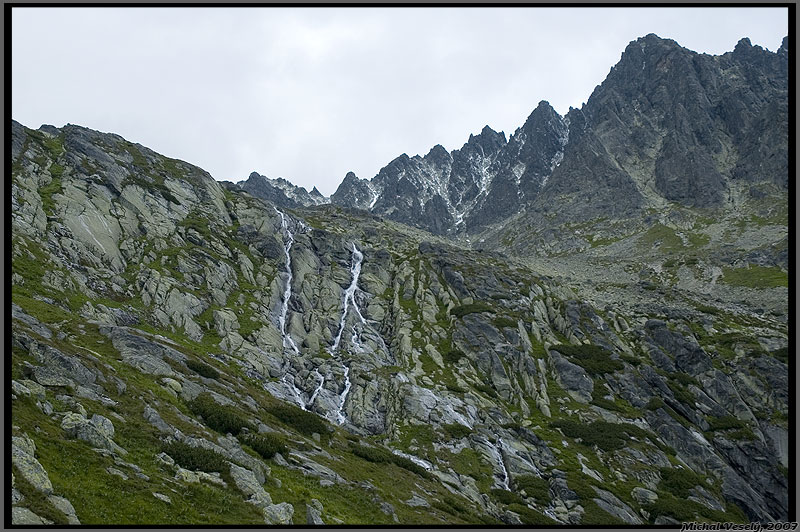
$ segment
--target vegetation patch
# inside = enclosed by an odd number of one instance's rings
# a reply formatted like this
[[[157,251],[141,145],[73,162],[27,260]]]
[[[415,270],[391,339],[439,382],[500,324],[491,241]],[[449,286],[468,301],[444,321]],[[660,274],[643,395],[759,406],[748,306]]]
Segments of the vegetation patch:
[[[249,446],[261,456],[266,459],[270,459],[276,454],[286,454],[287,448],[284,440],[280,436],[267,433],[257,435],[249,434],[241,438],[242,442]]]
[[[539,512],[521,504],[509,504],[507,509],[519,515],[521,521],[526,525],[554,525],[557,523],[550,518]]]
[[[394,464],[402,468],[412,472],[424,478],[431,478],[430,474],[422,467],[407,458],[397,455],[381,447],[370,447],[358,444],[350,444],[350,449],[353,454],[373,463],[383,463]]]
[[[230,433],[234,435],[238,434],[246,427],[251,428],[248,422],[232,407],[218,404],[210,394],[206,393],[202,393],[187,404],[193,413],[202,417],[207,426],[223,434]]]
[[[596,446],[602,450],[609,451],[620,449],[633,437],[643,438],[648,436],[647,432],[637,426],[625,423],[617,424],[604,421],[596,421],[589,423],[583,423],[569,419],[561,419],[550,423],[550,427],[561,429],[565,436],[575,439],[579,439],[587,446]]]
[[[186,469],[203,471],[208,472],[221,472],[227,470],[227,466],[225,462],[225,457],[212,450],[199,447],[194,447],[179,441],[175,441],[164,446],[161,450],[174,459],[177,464]]]
[[[498,329],[507,328],[516,328],[518,323],[514,320],[507,317],[497,317],[493,319],[493,323]]]
[[[294,429],[305,435],[310,436],[315,433],[322,435],[327,435],[330,430],[329,425],[321,418],[315,414],[304,410],[296,406],[288,404],[281,404],[267,408],[267,412]]]
[[[500,503],[508,505],[511,504],[524,504],[523,499],[517,494],[511,491],[502,489],[492,489],[490,492],[491,496]]]
[[[537,503],[545,504],[550,501],[550,496],[549,483],[546,479],[538,477],[534,475],[520,475],[514,479],[515,488],[519,491],[524,491],[528,497],[536,499]]]
[[[611,353],[602,347],[590,344],[573,345],[564,344],[551,347],[566,356],[570,357],[574,362],[582,367],[589,375],[602,375],[623,369],[624,365],[621,361],[610,358]]]
[[[764,289],[765,288],[788,287],[788,274],[777,266],[767,267],[755,265],[750,265],[749,267],[741,268],[723,267],[723,275],[720,280],[725,283],[735,286]]]
[[[458,423],[454,423],[450,424],[446,424],[442,426],[446,435],[451,439],[458,440],[468,436],[473,432],[470,428]]]
[[[198,361],[189,358],[186,362],[187,367],[198,374],[204,377],[213,379],[217,380],[220,376],[219,372],[211,366]]]
[[[466,315],[474,313],[481,313],[485,312],[494,313],[494,309],[487,304],[482,302],[475,303],[457,306],[450,310],[450,314],[458,318],[462,318]]]

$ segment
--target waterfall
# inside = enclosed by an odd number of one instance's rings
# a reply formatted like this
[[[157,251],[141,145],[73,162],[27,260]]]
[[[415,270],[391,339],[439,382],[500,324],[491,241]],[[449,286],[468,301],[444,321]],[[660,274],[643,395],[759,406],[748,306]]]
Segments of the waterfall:
[[[503,489],[510,490],[508,469],[506,468],[502,453],[502,448],[503,444],[502,439],[498,437],[496,446],[488,442],[488,449],[495,459],[501,470],[503,475],[500,484]]]
[[[315,368],[313,372],[319,379],[319,383],[314,391],[310,397],[307,404],[312,405],[320,391],[321,391],[324,384],[325,380],[324,376],[319,373],[318,369]]]
[[[289,346],[295,354],[299,354],[299,350],[291,337],[286,331],[286,318],[288,310],[289,301],[291,297],[292,284],[293,278],[290,251],[294,241],[294,236],[289,227],[284,213],[274,207],[277,213],[280,215],[282,228],[286,235],[286,241],[284,245],[284,250],[286,258],[286,268],[287,280],[282,299],[281,311],[279,315],[279,321],[280,329],[283,340],[283,347]]]
[[[354,311],[357,315],[363,327],[367,323],[356,303],[354,295],[356,291],[361,270],[361,264],[363,260],[363,255],[357,248],[355,244],[352,245],[352,261],[350,270],[352,278],[351,283],[345,291],[343,299],[343,309],[338,331],[333,343],[329,351],[335,358],[340,344],[342,335],[346,324],[346,320],[351,302]],[[346,399],[351,387],[351,382],[349,376],[350,368],[339,360],[343,370],[345,383],[344,388],[339,397],[339,405],[335,417],[336,423],[340,425],[344,424],[346,420],[346,416],[344,413],[344,407]],[[360,334],[354,325],[351,340],[352,345],[356,350],[360,350]]]

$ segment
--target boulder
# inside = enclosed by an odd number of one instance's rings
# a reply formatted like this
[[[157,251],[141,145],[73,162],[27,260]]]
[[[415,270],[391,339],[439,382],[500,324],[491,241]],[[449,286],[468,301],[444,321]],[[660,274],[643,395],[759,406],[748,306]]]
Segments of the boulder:
[[[270,505],[264,508],[263,512],[265,521],[266,524],[285,525],[289,525],[293,524],[292,519],[294,512],[294,507],[289,503],[285,502],[283,503]]]
[[[28,436],[23,434],[23,436],[16,436],[12,437],[12,446],[11,451],[12,459],[12,463],[17,469],[20,474],[37,490],[47,495],[52,494],[53,487],[46,471],[34,456],[35,450],[35,444]]]

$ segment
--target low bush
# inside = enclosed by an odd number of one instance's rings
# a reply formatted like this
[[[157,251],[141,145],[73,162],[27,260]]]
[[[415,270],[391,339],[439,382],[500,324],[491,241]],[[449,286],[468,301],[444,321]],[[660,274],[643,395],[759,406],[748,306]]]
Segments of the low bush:
[[[647,404],[645,408],[649,410],[656,410],[660,408],[664,408],[666,406],[664,402],[661,398],[656,397],[652,397]]]
[[[350,443],[350,449],[353,454],[373,463],[385,463],[394,464],[425,478],[429,478],[432,476],[425,469],[407,458],[397,455],[386,449],[379,447],[371,447]]]
[[[474,313],[478,313],[487,312],[494,313],[494,310],[490,306],[485,303],[480,302],[470,304],[457,306],[450,310],[450,314],[458,318],[461,318],[466,315]]]
[[[556,525],[555,521],[543,514],[539,512],[521,504],[517,504],[511,503],[507,508],[511,511],[518,514],[524,525]]]
[[[266,459],[271,459],[276,453],[286,454],[287,448],[283,438],[277,435],[267,433],[258,435],[248,434],[242,438],[242,442],[249,446],[261,456]]]
[[[535,499],[539,503],[545,504],[550,501],[550,495],[549,482],[545,479],[532,475],[520,475],[514,479],[514,483],[518,491],[525,491],[527,496]]]
[[[442,354],[443,361],[447,364],[457,364],[460,359],[465,356],[463,352],[457,349],[452,349]]]
[[[778,349],[771,352],[773,356],[785,364],[788,364],[788,347],[784,347]]]
[[[635,437],[642,439],[648,437],[650,433],[634,425],[624,423],[618,424],[602,421],[596,421],[589,423],[583,423],[568,419],[562,419],[550,423],[551,428],[560,428],[565,436],[572,438],[580,438],[584,444],[590,447],[595,445],[599,448],[606,451],[612,451],[623,447],[630,438]]]
[[[454,423],[450,424],[446,424],[442,426],[446,435],[451,439],[461,439],[468,436],[473,432],[470,428],[458,423]]]
[[[243,428],[252,428],[248,422],[232,407],[218,404],[210,394],[206,393],[202,393],[187,404],[193,413],[202,417],[207,426],[223,434],[229,433],[236,435],[240,433]]]
[[[690,489],[697,485],[704,486],[703,478],[692,471],[685,468],[660,468],[661,480],[659,484],[659,488],[669,492],[679,498],[686,499],[690,496]]]
[[[315,414],[304,410],[296,406],[288,404],[283,404],[267,408],[267,412],[274,416],[285,424],[294,428],[301,433],[309,436],[315,433],[325,435],[329,433],[329,426],[322,418]]]
[[[493,320],[493,324],[499,329],[506,328],[517,328],[517,323],[515,320],[505,317],[497,317]]]
[[[581,502],[584,507],[584,513],[581,519],[581,525],[625,525],[626,523],[618,518],[610,514],[604,510],[592,500],[591,500]]]
[[[488,385],[482,384],[474,385],[474,388],[479,391],[493,398],[497,398],[498,396],[494,388]]]
[[[521,505],[525,503],[522,498],[517,494],[511,491],[502,489],[491,489],[490,493],[494,499],[503,504],[507,505],[516,503]]]
[[[728,415],[717,418],[711,417],[706,418],[709,424],[709,431],[716,431],[734,429],[743,429],[747,427],[746,423],[731,415]]]
[[[602,347],[590,344],[574,345],[562,345],[553,346],[552,349],[557,351],[571,358],[573,362],[581,366],[589,375],[601,375],[613,372],[624,368],[624,364],[619,360],[610,358],[612,354]]]
[[[189,358],[186,362],[187,367],[196,373],[204,377],[213,379],[217,380],[220,376],[219,372],[214,368],[208,365],[201,362],[190,359]]]
[[[186,469],[210,472],[221,472],[228,468],[225,462],[225,457],[214,451],[200,447],[193,447],[178,440],[163,446],[162,451],[169,455],[177,464]]]

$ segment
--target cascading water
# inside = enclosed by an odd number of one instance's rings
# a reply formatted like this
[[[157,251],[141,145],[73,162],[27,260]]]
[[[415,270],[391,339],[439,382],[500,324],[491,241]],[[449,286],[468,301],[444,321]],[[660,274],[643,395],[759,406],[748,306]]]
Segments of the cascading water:
[[[310,397],[307,405],[312,405],[314,402],[317,396],[322,389],[325,381],[324,376],[315,368],[313,372],[318,378],[319,382],[316,388]]]
[[[510,489],[509,480],[509,476],[502,453],[503,444],[502,439],[498,437],[497,440],[497,445],[493,445],[490,441],[488,447],[491,453],[500,467],[503,475],[500,483],[503,489],[508,490]]]
[[[290,251],[294,241],[294,236],[288,226],[285,214],[276,208],[276,212],[280,215],[282,228],[286,236],[286,241],[284,245],[284,250],[286,258],[286,268],[287,280],[283,295],[281,309],[279,316],[279,321],[280,329],[283,340],[283,347],[289,346],[295,354],[299,354],[299,350],[290,335],[286,333],[286,320],[289,302],[291,295],[293,276],[292,272]]]
[[[361,312],[355,300],[355,295],[361,270],[361,264],[363,260],[363,255],[353,243],[352,254],[351,274],[352,278],[351,283],[345,291],[343,302],[343,310],[338,332],[330,349],[329,352],[335,357],[340,344],[342,335],[346,324],[346,320],[351,303],[354,310],[358,317],[362,327],[366,325],[366,321]],[[335,414],[335,420],[337,424],[341,425],[345,423],[346,419],[344,412],[344,407],[346,399],[351,387],[351,383],[349,377],[350,368],[340,361],[343,369],[344,378],[345,382],[343,390],[339,397],[339,404],[338,409]],[[360,350],[360,333],[354,325],[351,341],[354,348],[358,351]]]

